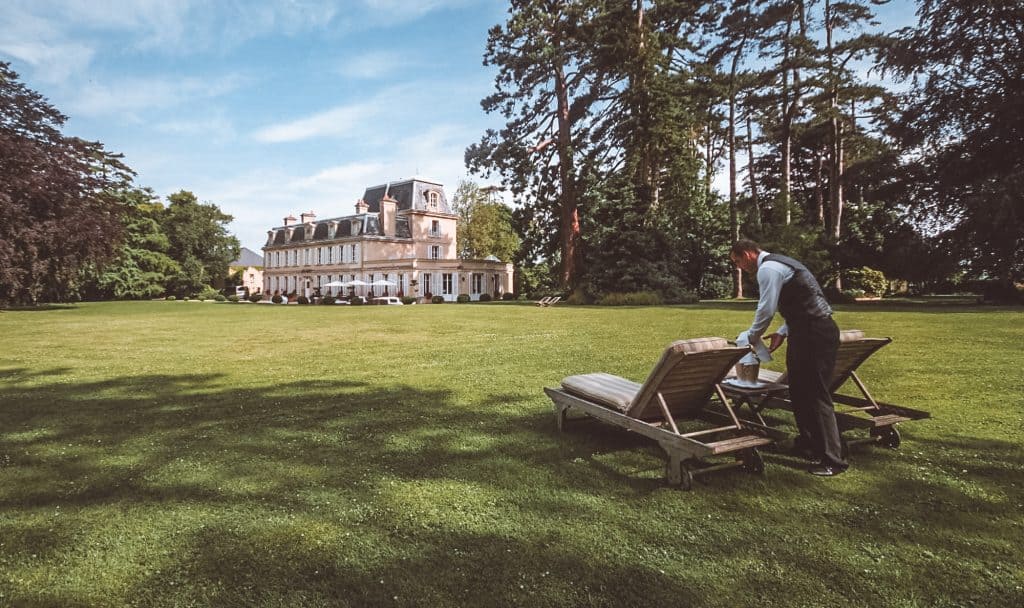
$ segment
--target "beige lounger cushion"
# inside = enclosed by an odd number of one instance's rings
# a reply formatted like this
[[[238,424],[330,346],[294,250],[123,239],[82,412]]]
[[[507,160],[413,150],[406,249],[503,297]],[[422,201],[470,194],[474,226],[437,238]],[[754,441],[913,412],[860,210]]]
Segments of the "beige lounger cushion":
[[[676,365],[686,356],[707,353],[724,349],[729,349],[728,342],[723,338],[712,337],[677,341],[668,346],[646,380],[642,385],[617,376],[605,373],[593,373],[567,377],[561,383],[563,388],[570,393],[635,417],[646,415],[662,415],[657,408],[656,393],[663,388],[663,382],[670,373],[674,373]],[[710,376],[717,373],[721,365],[712,364],[710,371],[702,365],[693,370],[695,383],[687,388],[702,393],[707,393],[715,379]],[[725,357],[731,356],[726,352]]]
[[[850,330],[844,330],[840,331],[840,343],[861,340],[865,338],[865,333],[861,330],[852,329]]]
[[[627,411],[636,394],[640,389],[642,385],[614,375],[605,373],[592,373],[588,374],[570,376],[563,379],[560,384],[567,392],[622,412]]]

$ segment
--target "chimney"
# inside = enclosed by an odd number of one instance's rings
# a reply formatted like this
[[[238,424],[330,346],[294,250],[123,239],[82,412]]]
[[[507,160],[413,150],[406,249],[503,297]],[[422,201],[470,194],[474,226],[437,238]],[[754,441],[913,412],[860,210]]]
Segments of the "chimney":
[[[385,236],[396,236],[396,220],[397,200],[385,194],[380,201],[380,225]]]
[[[312,211],[305,212],[301,214],[301,223],[305,224],[313,222],[316,217],[315,213],[311,210]]]
[[[290,215],[284,218],[283,221],[285,227],[286,227],[290,226],[296,222],[296,218],[292,215],[290,213]]]
[[[357,214],[364,214],[369,210],[369,205],[361,198],[357,200],[355,207]]]

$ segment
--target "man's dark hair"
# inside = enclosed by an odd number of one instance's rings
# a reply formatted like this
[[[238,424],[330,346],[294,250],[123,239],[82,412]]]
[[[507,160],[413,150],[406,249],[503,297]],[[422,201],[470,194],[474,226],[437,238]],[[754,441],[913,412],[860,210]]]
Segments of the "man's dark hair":
[[[741,255],[748,252],[759,253],[762,251],[757,243],[748,239],[739,239],[732,247],[730,251],[730,255]]]

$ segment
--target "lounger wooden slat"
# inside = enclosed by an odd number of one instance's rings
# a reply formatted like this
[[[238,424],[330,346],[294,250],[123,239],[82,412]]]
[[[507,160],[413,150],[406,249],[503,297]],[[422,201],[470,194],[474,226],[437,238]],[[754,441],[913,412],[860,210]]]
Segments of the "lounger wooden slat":
[[[670,484],[689,489],[695,476],[726,468],[741,467],[753,473],[762,473],[763,463],[756,449],[786,437],[781,431],[739,420],[718,385],[728,371],[750,349],[731,347],[720,337],[673,342],[663,354],[642,385],[611,374],[599,373],[570,376],[564,379],[559,388],[544,388],[545,393],[552,399],[559,431],[565,429],[568,412],[574,410],[657,441],[667,455],[666,478]],[[687,462],[731,454],[735,458],[729,462],[691,467]],[[708,410],[706,406],[715,396],[725,404],[728,416]],[[710,428],[680,430],[680,425],[718,425]],[[708,436],[712,441],[706,442],[699,439]]]

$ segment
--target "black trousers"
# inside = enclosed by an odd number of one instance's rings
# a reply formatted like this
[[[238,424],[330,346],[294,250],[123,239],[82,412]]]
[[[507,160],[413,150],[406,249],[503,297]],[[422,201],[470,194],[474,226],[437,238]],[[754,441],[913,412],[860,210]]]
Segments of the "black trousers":
[[[839,341],[839,329],[831,317],[793,321],[786,320],[789,331],[787,354],[787,370],[791,400],[797,425],[800,435],[797,442],[810,449],[814,457],[822,460],[824,464],[845,468],[846,463],[842,456],[841,442],[829,386],[829,381],[834,369]]]

